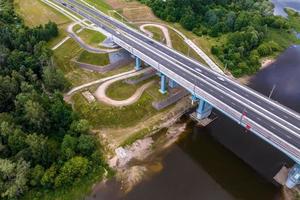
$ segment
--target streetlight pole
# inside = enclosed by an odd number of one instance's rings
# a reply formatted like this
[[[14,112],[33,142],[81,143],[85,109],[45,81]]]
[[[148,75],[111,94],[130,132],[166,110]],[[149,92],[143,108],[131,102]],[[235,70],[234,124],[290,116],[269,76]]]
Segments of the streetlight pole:
[[[270,99],[276,87],[276,84],[274,84],[270,92],[269,97]]]

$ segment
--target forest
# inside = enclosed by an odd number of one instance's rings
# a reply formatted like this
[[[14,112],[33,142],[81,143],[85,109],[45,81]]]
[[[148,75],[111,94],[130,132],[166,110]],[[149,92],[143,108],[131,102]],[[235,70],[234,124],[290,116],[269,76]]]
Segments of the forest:
[[[269,31],[272,30],[286,32],[291,32],[291,28],[288,20],[280,16],[273,16],[273,6],[271,2],[267,0],[177,0],[169,0],[165,1],[159,0],[139,0],[151,7],[155,15],[169,22],[179,22],[183,27],[199,36],[206,35],[215,38],[221,38],[225,36],[224,41],[219,42],[211,48],[211,52],[218,57],[221,62],[230,70],[233,75],[238,77],[247,74],[254,74],[260,67],[260,59],[264,57],[272,55],[281,49],[279,44],[272,40],[266,40]]]
[[[58,35],[58,29],[56,24],[51,22],[34,28],[26,27],[21,19],[14,13],[13,0],[0,0],[0,7],[0,124],[0,199],[19,199],[28,193],[36,191],[34,197],[38,199],[44,199],[40,195],[45,191],[53,191],[58,189],[70,187],[83,177],[96,170],[103,170],[104,164],[98,142],[95,137],[90,134],[90,126],[86,120],[80,119],[79,115],[72,110],[71,106],[64,102],[62,92],[68,89],[69,85],[61,71],[56,68],[52,59],[52,52],[47,46],[47,42]]]

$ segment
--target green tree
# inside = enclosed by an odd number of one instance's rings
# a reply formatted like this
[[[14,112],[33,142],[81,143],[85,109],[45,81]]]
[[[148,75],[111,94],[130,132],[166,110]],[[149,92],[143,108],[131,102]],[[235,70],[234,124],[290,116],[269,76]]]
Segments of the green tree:
[[[90,156],[92,154],[96,147],[95,140],[92,136],[88,135],[83,135],[83,134],[79,137],[78,142],[77,148],[80,153],[81,153],[85,156]]]
[[[27,186],[30,164],[23,160],[19,160],[19,161],[15,163],[7,159],[0,159],[0,181],[1,185],[0,190],[1,197],[4,199],[15,199],[24,193],[28,188]]]
[[[41,184],[46,187],[49,188],[53,186],[54,186],[55,178],[57,174],[58,168],[54,163],[52,166],[51,164],[51,167],[46,170],[41,180]]]
[[[38,135],[35,133],[28,135],[25,141],[29,147],[31,154],[31,156],[34,162],[37,163],[44,163],[46,154],[47,154],[46,150],[47,150],[46,146],[47,142],[47,138],[46,137],[42,135]]]
[[[78,121],[73,121],[73,123],[71,125],[70,129],[71,131],[79,136],[81,134],[87,134],[89,132],[90,126],[88,121],[84,119],[82,119]]]
[[[43,177],[45,172],[44,168],[40,165],[36,165],[31,171],[30,176],[30,182],[31,186],[35,186],[34,187],[41,185],[41,181]]]
[[[73,155],[74,157],[76,153],[76,149],[77,143],[78,143],[77,138],[73,137],[70,135],[65,135],[62,142],[61,147],[61,155],[64,160],[67,160],[73,157]]]
[[[60,170],[59,175],[56,177],[55,182],[55,187],[60,187],[66,185],[70,185],[74,183],[75,179],[85,175],[88,173],[89,165],[89,161],[85,158],[78,156],[76,156],[67,161]]]

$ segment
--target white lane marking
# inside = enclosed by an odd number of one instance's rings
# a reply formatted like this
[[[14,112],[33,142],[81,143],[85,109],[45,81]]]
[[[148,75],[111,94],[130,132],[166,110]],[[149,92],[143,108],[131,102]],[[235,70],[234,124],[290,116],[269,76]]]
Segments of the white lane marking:
[[[225,81],[223,77],[218,76],[217,78],[222,81],[224,82]]]
[[[202,70],[198,68],[196,68],[197,71],[201,73],[202,73]]]
[[[275,130],[277,129],[274,127],[275,126],[270,125],[270,127]]]

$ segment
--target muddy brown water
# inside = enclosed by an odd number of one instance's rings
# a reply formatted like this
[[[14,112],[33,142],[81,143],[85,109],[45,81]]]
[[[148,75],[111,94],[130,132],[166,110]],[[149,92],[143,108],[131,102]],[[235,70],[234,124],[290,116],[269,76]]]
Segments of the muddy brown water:
[[[125,195],[120,191],[120,184],[113,180],[108,181],[105,186],[99,187],[89,199],[106,200],[199,200],[231,200],[235,199],[254,200],[270,200],[281,199],[280,187],[273,183],[272,178],[283,164],[292,165],[293,163],[290,159],[270,145],[260,139],[251,132],[247,132],[237,124],[227,117],[218,112],[218,119],[206,128],[200,128],[186,118],[181,119],[188,122],[187,130],[182,136],[177,143],[170,148],[159,155],[163,167],[161,171],[147,178],[141,183],[136,186],[132,191]],[[250,86],[263,94],[268,95],[274,84],[276,85],[272,98],[277,101],[299,112],[300,112],[300,46],[291,46],[279,57],[277,61],[257,74],[251,81]]]

